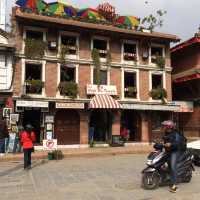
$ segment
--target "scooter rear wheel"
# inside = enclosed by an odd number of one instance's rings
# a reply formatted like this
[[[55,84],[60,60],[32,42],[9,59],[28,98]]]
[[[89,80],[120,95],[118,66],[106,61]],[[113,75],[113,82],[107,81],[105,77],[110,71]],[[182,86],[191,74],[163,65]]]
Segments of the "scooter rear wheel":
[[[154,172],[150,173],[144,173],[142,177],[142,185],[144,189],[150,190],[158,188],[160,183],[160,176],[157,172]]]
[[[192,169],[190,169],[192,168],[188,169],[183,180],[183,182],[188,183],[191,181],[192,177]]]

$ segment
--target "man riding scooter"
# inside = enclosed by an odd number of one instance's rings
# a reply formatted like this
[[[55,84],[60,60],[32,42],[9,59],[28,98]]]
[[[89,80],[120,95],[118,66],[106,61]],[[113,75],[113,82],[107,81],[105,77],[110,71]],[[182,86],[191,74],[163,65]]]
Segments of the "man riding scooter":
[[[165,134],[163,138],[164,142],[164,146],[167,153],[168,152],[169,157],[168,158],[168,164],[170,168],[170,178],[171,182],[170,187],[170,192],[176,192],[177,190],[177,169],[178,159],[181,154],[182,150],[182,145],[181,137],[183,137],[175,128],[175,124],[173,121],[169,120],[162,122],[162,127]]]

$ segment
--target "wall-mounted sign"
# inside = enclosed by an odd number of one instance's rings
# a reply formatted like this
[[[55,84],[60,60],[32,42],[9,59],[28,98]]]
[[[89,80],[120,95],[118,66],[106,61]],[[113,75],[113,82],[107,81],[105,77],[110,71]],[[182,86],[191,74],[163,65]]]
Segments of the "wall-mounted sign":
[[[100,86],[96,85],[87,85],[87,95],[103,94],[112,95],[117,95],[117,90],[116,86],[112,85],[98,85]]]
[[[54,116],[52,115],[46,115],[45,118],[45,123],[54,123]]]
[[[143,110],[148,110],[163,111],[177,111],[178,108],[179,110],[179,106],[175,105],[151,105],[145,104],[147,105],[143,104],[128,104],[124,103],[123,105],[122,103],[123,109]]]
[[[16,107],[33,107],[44,108],[48,108],[49,104],[48,102],[40,101],[29,101],[21,100],[17,100],[16,103]]]
[[[179,106],[177,110],[175,111],[178,112],[193,112],[193,106],[194,108],[193,103],[194,102],[186,101],[173,101],[172,104],[178,106]]]
[[[43,146],[44,150],[56,150],[57,148],[57,139],[53,139],[51,140],[43,140]]]
[[[10,114],[10,123],[12,124],[16,124],[19,120],[19,114]]]
[[[3,117],[8,118],[10,118],[10,114],[12,113],[12,108],[3,108]]]
[[[84,103],[56,103],[56,108],[59,108],[57,109],[61,108],[64,109],[62,108],[69,109],[84,109]]]

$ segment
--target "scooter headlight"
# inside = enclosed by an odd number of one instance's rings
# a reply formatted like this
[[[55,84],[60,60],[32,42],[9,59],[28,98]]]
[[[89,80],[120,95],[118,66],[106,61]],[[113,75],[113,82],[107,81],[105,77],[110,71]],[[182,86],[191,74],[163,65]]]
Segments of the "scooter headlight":
[[[146,164],[150,166],[152,165],[153,161],[151,160],[147,160]]]

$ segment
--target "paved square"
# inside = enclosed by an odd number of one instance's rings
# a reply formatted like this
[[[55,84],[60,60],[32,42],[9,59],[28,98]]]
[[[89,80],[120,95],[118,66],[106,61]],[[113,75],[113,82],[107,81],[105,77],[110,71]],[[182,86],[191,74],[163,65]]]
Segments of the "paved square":
[[[68,158],[61,161],[57,161],[37,160],[33,161],[33,168],[29,171],[23,171],[23,162],[0,162],[0,195],[2,200],[84,200],[162,200],[199,200],[200,196],[200,191],[199,187],[200,181],[200,168],[194,172],[192,182],[188,184],[179,184],[179,190],[176,194],[172,194],[168,191],[168,187],[162,187],[153,191],[148,191],[144,190],[140,187],[141,179],[140,171],[145,167],[146,155],[120,155],[118,156],[97,157],[89,158]]]

